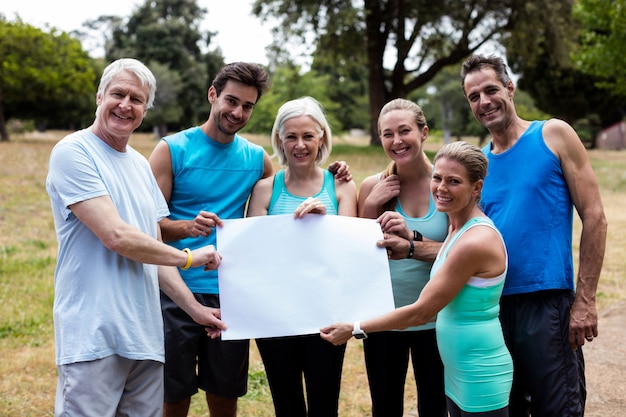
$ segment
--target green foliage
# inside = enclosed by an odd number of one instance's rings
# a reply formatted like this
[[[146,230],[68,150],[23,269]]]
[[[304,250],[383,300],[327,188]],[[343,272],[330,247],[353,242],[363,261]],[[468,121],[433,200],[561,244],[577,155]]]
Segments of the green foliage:
[[[272,18],[280,20],[276,32],[282,44],[291,44],[294,39],[306,40],[316,45],[316,60],[321,56],[323,68],[339,67],[348,63],[356,68],[360,65],[366,68],[368,84],[370,130],[373,143],[378,144],[376,121],[379,111],[386,102],[394,98],[403,97],[434,79],[435,75],[446,66],[455,65],[489,41],[499,41],[514,29],[523,8],[531,5],[537,8],[543,7],[544,1],[500,0],[478,0],[470,2],[455,0],[440,1],[434,8],[432,2],[426,0],[412,1],[405,0],[365,1],[362,7],[350,0],[305,0],[296,2],[284,0],[257,0],[253,7],[253,13],[265,19]],[[351,91],[354,85],[346,84],[346,91]],[[274,44],[274,50],[280,50],[280,45]],[[344,87],[337,82],[338,89]]]
[[[327,91],[330,99],[338,104],[335,115],[341,122],[345,129],[355,128],[367,129],[369,125],[368,104],[368,71],[365,39],[359,25],[344,27],[342,31],[330,30],[320,37],[316,45],[311,68],[319,74],[328,75]],[[346,14],[346,19],[354,19],[358,14],[358,10],[350,7],[341,13]]]
[[[581,40],[586,38],[589,32],[591,23],[582,19],[576,20],[574,10],[578,10],[578,16],[585,5],[593,3],[604,8],[610,9],[608,3],[616,2],[559,0],[555,2],[547,2],[540,7],[536,5],[528,5],[522,9],[518,28],[506,43],[508,60],[513,72],[521,74],[518,84],[520,89],[528,92],[541,111],[562,119],[573,125],[582,125],[588,128],[579,130],[582,140],[593,146],[595,133],[602,125],[609,124],[616,110],[624,104],[626,96],[620,98],[617,90],[602,90],[597,87],[605,84],[609,73],[603,70],[595,72],[571,58],[580,56]],[[517,105],[518,111],[525,112],[524,105]],[[590,16],[592,21],[606,11],[599,11],[599,15]],[[598,57],[598,62],[606,63],[606,58]],[[619,67],[623,67],[621,59]]]
[[[542,111],[536,107],[532,98],[528,93],[520,89],[516,89],[515,96],[515,107],[518,115],[522,118],[526,120],[546,120],[552,117],[551,115]]]
[[[579,0],[574,9],[574,14],[583,26],[581,50],[575,54],[577,65],[584,71],[602,78],[596,82],[596,86],[609,90],[614,94],[626,97],[626,67],[624,63],[624,46],[626,42],[626,0]]]
[[[7,121],[7,128],[9,134],[16,134],[28,132],[31,132],[35,130],[35,122],[31,119],[24,119],[26,120],[18,119],[11,119]]]
[[[167,123],[178,123],[183,113],[183,108],[178,103],[177,98],[184,87],[181,77],[179,73],[171,70],[165,65],[155,62],[149,62],[147,65],[153,73],[157,82],[157,88],[154,106],[155,107],[148,111],[144,119],[143,123],[149,125],[160,127],[160,137],[167,135]]]
[[[343,125],[337,116],[340,104],[330,98],[329,93],[330,77],[326,75],[321,75],[312,70],[304,74],[300,74],[300,68],[296,66],[285,66],[277,69],[272,76],[272,89],[262,97],[255,107],[253,115],[244,131],[257,133],[270,134],[279,107],[287,101],[305,96],[311,96],[320,102],[326,111],[326,115],[333,132],[337,133],[345,130]]]
[[[189,126],[197,123],[208,114],[206,92],[214,74],[210,74],[208,70],[215,71],[215,65],[223,66],[223,57],[216,51],[204,54],[201,47],[207,47],[213,33],[203,33],[200,29],[200,24],[207,11],[199,6],[195,0],[145,0],[125,22],[111,18],[107,21],[112,32],[110,41],[106,44],[106,59],[110,61],[125,56],[132,56],[153,67],[155,63],[163,67],[155,67],[160,76],[168,95],[175,92],[176,100],[161,101],[161,113],[148,120],[154,123],[177,122],[175,127]],[[159,83],[157,91],[161,88]],[[210,67],[209,60],[213,63]]]
[[[79,41],[64,32],[59,33],[54,28],[48,33],[18,20],[14,22],[7,21],[0,17],[0,128],[3,140],[8,138],[4,124],[5,118],[32,118],[39,122],[45,122],[63,116],[63,111],[71,104],[77,109],[76,103],[81,101],[86,94],[90,94],[93,102],[95,95],[95,81],[96,77],[92,60],[83,49]]]

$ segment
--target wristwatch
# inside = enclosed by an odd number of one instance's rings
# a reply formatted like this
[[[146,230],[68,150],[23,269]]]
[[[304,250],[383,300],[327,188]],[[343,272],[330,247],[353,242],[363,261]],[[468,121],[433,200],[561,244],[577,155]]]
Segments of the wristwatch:
[[[366,339],[367,335],[365,331],[363,331],[360,327],[360,321],[356,321],[355,320],[353,329],[352,334],[356,339]]]

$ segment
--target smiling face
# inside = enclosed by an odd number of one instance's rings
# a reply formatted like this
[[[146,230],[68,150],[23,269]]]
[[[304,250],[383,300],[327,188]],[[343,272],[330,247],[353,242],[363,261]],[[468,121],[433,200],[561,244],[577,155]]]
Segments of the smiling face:
[[[382,145],[387,155],[398,164],[405,162],[411,162],[418,158],[423,158],[422,151],[422,145],[428,135],[428,126],[418,126],[413,113],[409,110],[401,109],[396,110],[392,110],[380,116],[378,122],[379,131]]]
[[[237,81],[229,80],[221,91],[219,97],[213,85],[210,87],[208,93],[208,99],[211,104],[211,118],[214,126],[220,134],[224,135],[229,139],[247,124],[252,114],[253,109],[258,97],[258,91],[256,87],[247,85]],[[217,132],[211,134],[217,136]]]
[[[442,212],[451,213],[473,208],[481,192],[483,181],[482,179],[475,182],[471,181],[468,170],[463,164],[453,159],[445,157],[436,160],[433,170],[431,182],[431,191],[437,210]]]
[[[464,91],[474,116],[478,122],[491,131],[498,131],[503,130],[513,122],[516,114],[513,101],[514,91],[513,83],[510,80],[506,85],[501,82],[492,68],[486,67],[481,69],[467,74],[464,81]]]
[[[123,148],[133,132],[140,126],[146,113],[149,90],[148,86],[143,86],[139,78],[134,73],[123,71],[114,76],[104,92],[98,94],[96,100],[98,107],[96,113],[96,120],[93,128],[96,135],[115,148],[121,150],[118,144],[123,144]]]
[[[280,132],[280,137],[282,142],[282,146],[286,161],[288,166],[292,167],[297,166],[317,165],[317,157],[322,143],[323,131],[317,122],[309,116],[298,116],[286,119]]]

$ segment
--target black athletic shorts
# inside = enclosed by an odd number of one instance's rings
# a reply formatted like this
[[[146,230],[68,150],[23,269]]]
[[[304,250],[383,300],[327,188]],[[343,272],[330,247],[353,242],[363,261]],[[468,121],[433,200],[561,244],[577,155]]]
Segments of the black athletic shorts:
[[[224,341],[208,337],[205,331],[205,326],[196,323],[166,295],[161,291],[161,301],[164,323],[165,338],[164,395],[164,402],[177,402],[192,396],[200,389],[217,396],[231,398],[246,395],[249,361],[249,340]],[[219,296],[214,294],[194,294],[197,300],[206,306],[219,308]]]
[[[586,395],[583,352],[581,347],[573,351],[569,344],[569,327],[570,313],[574,298],[574,293],[568,290],[552,290],[525,294],[502,296],[500,316],[505,341],[513,359],[514,367],[514,376],[508,414],[512,417],[528,416],[529,411],[533,417],[583,417]]]

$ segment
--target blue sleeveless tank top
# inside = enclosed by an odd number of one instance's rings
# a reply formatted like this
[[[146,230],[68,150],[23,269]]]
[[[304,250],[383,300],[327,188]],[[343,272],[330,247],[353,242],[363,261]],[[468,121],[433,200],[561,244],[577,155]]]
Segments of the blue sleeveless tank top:
[[[292,195],[286,188],[284,180],[284,170],[280,170],[275,174],[272,194],[268,210],[268,215],[288,214],[292,214],[301,203],[305,201],[308,197],[304,197]],[[317,194],[311,197],[317,198],[326,206],[327,214],[334,215],[338,215],[338,205],[335,192],[335,187],[333,174],[329,170],[324,170],[324,179],[323,186]]]
[[[573,205],[558,157],[545,145],[542,133],[543,121],[534,121],[511,148],[500,154],[492,154],[490,143],[483,150],[489,161],[488,174],[485,180],[481,200],[484,213],[492,220],[503,236],[509,255],[509,268],[503,292],[506,295],[556,289],[574,289],[574,280],[572,250]]]
[[[262,178],[264,170],[264,151],[261,146],[254,144],[236,134],[232,142],[225,144],[220,143],[205,135],[199,127],[193,127],[163,139],[168,143],[172,161],[173,179],[172,191],[169,206],[171,220],[185,219],[190,221],[202,210],[215,213],[222,219],[230,219],[243,218],[245,206],[252,189],[257,181]],[[192,268],[180,271],[182,277],[193,293],[219,294],[217,270],[204,271],[204,268]],[[192,249],[211,244],[216,244],[215,232],[206,237],[188,238],[168,243],[173,246],[180,249],[187,247]]]

